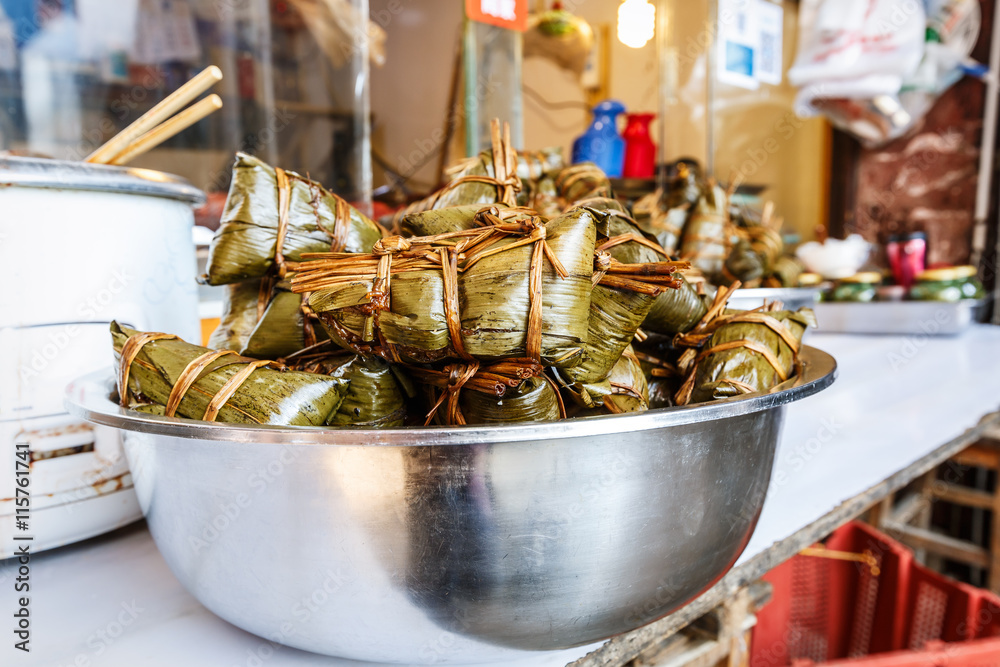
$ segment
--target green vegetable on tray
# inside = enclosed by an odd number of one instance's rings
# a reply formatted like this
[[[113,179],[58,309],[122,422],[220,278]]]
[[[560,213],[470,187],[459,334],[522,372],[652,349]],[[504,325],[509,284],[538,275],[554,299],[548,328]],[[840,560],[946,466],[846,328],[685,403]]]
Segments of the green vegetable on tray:
[[[955,302],[967,299],[980,299],[986,296],[985,290],[978,278],[976,268],[972,266],[951,267],[927,270],[918,275],[916,281],[910,288],[909,298],[913,300]]]
[[[835,302],[871,302],[876,300],[878,287],[882,281],[882,275],[876,272],[863,272],[839,281],[829,293],[828,300]]]

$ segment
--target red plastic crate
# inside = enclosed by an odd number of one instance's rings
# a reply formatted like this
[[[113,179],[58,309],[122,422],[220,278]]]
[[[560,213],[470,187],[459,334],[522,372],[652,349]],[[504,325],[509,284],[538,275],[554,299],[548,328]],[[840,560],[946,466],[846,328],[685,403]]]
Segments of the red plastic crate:
[[[979,665],[975,662],[935,662],[940,656],[928,647],[928,642],[949,642],[941,650],[954,657],[967,640],[1000,636],[1000,598],[984,590],[947,579],[915,562],[911,550],[863,523],[853,522],[836,531],[826,543],[828,549],[856,553],[871,552],[882,571],[875,577],[867,564],[803,556],[795,556],[763,577],[774,586],[773,599],[759,612],[751,647],[750,667],[783,667],[852,658],[850,665]],[[1000,667],[1000,653],[996,653],[992,662],[982,663]],[[903,660],[905,655],[916,662],[880,662],[884,660]],[[888,652],[907,651],[898,658]],[[993,643],[988,648],[994,651],[1000,643]]]
[[[957,643],[932,642],[919,651],[900,651],[885,653],[858,659],[849,659],[830,661],[819,664],[808,660],[796,660],[791,667],[974,667],[998,667],[1000,663],[1000,638],[991,638],[966,641]]]

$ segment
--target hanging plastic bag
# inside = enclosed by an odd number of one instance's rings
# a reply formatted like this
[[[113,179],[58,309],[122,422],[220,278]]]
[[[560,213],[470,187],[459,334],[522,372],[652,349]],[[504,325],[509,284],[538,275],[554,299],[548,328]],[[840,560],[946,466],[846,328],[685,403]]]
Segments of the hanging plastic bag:
[[[796,111],[803,116],[825,114],[835,124],[852,133],[868,145],[876,145],[901,134],[912,124],[912,118],[900,105],[898,96],[905,80],[916,71],[923,57],[927,17],[921,0],[803,0],[800,10],[800,31],[796,60],[789,74],[790,82],[800,88],[796,101]]]

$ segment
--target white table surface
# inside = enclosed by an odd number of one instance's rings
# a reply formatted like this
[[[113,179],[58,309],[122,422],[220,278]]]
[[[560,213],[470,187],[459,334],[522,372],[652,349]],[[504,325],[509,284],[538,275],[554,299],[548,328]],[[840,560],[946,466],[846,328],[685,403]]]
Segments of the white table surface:
[[[806,342],[836,356],[840,377],[831,389],[789,407],[769,492],[757,529],[737,568],[759,554],[936,449],[1000,407],[1000,328],[980,325],[959,336],[943,338],[812,335]],[[352,664],[286,647],[276,647],[215,617],[182,588],[159,555],[143,523],[80,544],[37,555],[32,560],[32,653],[27,655],[12,648],[15,563],[8,559],[0,565],[0,665],[127,667],[244,667]],[[535,667],[564,665],[596,649],[599,645],[543,654],[516,664]]]

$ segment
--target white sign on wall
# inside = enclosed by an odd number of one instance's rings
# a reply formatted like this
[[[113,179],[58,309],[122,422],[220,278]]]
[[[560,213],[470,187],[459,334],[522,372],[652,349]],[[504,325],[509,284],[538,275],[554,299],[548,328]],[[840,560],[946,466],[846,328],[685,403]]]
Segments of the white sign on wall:
[[[718,0],[718,26],[716,46],[717,78],[724,83],[748,89],[757,89],[762,82],[773,85],[780,84],[782,77],[783,10],[781,5],[767,0]]]

